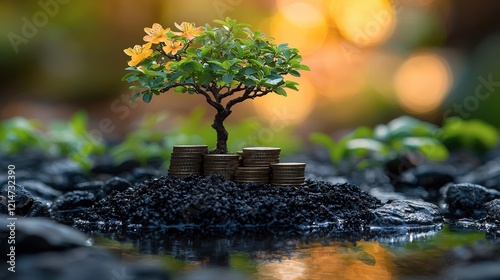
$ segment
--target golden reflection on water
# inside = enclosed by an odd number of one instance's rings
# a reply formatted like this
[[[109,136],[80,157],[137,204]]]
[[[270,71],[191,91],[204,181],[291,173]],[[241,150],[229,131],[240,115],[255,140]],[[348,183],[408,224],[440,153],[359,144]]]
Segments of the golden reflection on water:
[[[391,253],[376,242],[359,242],[354,246],[346,243],[330,244],[332,246],[323,246],[319,244],[313,244],[310,248],[298,250],[288,256],[284,256],[281,260],[258,262],[256,279],[265,280],[333,279],[375,279],[379,280],[390,279],[394,279],[393,275],[394,269],[392,261]]]

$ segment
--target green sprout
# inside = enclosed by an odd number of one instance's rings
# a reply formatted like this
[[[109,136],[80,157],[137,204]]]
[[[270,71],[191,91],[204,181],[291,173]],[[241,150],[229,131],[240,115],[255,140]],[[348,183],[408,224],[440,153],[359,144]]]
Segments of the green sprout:
[[[438,135],[438,138],[447,146],[454,149],[466,149],[474,152],[481,153],[493,148],[497,145],[499,138],[498,130],[495,126],[490,125],[483,121],[475,119],[470,120],[466,120],[456,117],[452,117],[445,121],[442,129]]]
[[[435,125],[406,116],[402,116],[391,121],[388,124],[378,125],[373,129],[366,127],[360,127],[336,142],[329,135],[322,133],[311,133],[310,140],[314,143],[324,146],[329,152],[332,163],[339,165],[342,160],[353,160],[358,168],[361,168],[386,162],[402,154],[413,152],[418,152],[422,154],[427,158],[433,160],[445,160],[449,155],[447,147],[435,137],[440,129]]]
[[[16,117],[2,122],[0,126],[0,151],[9,154],[15,154],[24,151],[39,150],[53,157],[69,157],[80,165],[84,170],[89,171],[92,165],[91,155],[104,153],[106,147],[102,139],[98,139],[92,135],[88,129],[88,118],[86,112],[79,111],[72,116],[69,122],[54,121],[46,125],[39,121]]]
[[[130,88],[142,90],[132,97],[132,102],[140,97],[148,104],[153,97],[172,89],[176,92],[201,95],[216,111],[212,127],[217,132],[215,153],[227,153],[228,133],[223,123],[232,112],[233,106],[242,102],[264,96],[270,93],[287,96],[286,89],[298,90],[298,83],[288,79],[288,75],[300,77],[299,70],[310,70],[307,66],[301,63],[302,59],[297,49],[288,47],[286,43],[278,45],[272,43],[273,39],[258,31],[252,31],[247,24],[238,23],[234,19],[226,18],[226,20],[214,20],[219,26],[212,27],[209,23],[202,27],[196,27],[190,23],[175,24],[179,32],[171,31],[156,23],[150,28],[145,29],[147,35],[143,39],[148,43],[124,50],[131,58],[126,69],[131,72],[122,77],[124,81],[137,84]]]
[[[164,130],[155,129],[162,120],[166,119],[167,115],[166,113],[160,113],[147,116],[145,116],[137,129],[131,132],[126,135],[123,142],[111,148],[110,153],[116,164],[119,164],[128,160],[137,160],[140,164],[145,165],[151,160],[156,159],[160,159],[166,161],[169,157],[167,146],[169,134]]]

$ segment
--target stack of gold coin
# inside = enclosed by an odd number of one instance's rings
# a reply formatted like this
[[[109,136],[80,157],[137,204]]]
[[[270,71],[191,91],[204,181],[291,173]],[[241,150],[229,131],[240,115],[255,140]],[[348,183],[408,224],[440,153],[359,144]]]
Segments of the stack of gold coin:
[[[204,175],[212,175],[217,174],[222,175],[228,180],[234,180],[235,170],[239,165],[239,158],[240,158],[238,154],[204,154],[204,166],[203,171]]]
[[[281,149],[272,147],[249,147],[247,148],[243,148],[242,157],[242,166],[247,167],[269,167],[269,165],[274,163],[278,163],[280,159],[280,153]]]
[[[306,163],[277,163],[275,164],[271,164],[271,181],[272,185],[281,186],[296,186],[305,184],[305,171]]]
[[[269,167],[237,167],[235,173],[235,177],[234,181],[238,183],[248,183],[252,182],[261,183],[269,183]]]
[[[169,176],[184,177],[191,175],[202,175],[203,154],[207,153],[208,149],[207,145],[175,145],[173,148],[173,152],[170,159],[170,166],[168,172]]]

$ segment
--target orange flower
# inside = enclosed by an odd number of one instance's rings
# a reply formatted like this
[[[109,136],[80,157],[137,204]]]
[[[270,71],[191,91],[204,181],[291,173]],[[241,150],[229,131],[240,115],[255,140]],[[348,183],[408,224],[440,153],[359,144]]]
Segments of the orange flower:
[[[184,47],[184,43],[180,41],[175,42],[171,41],[168,41],[164,43],[167,45],[162,48],[165,53],[170,53],[174,55]]]
[[[170,28],[164,29],[163,28],[160,24],[156,23],[154,23],[152,27],[153,28],[144,28],[144,31],[149,35],[147,35],[143,37],[144,41],[154,43],[152,44],[157,44],[160,42],[164,42],[168,40],[166,33],[170,31]]]
[[[166,63],[164,67],[165,67],[166,70],[171,70],[170,64],[173,62],[170,61]]]
[[[128,48],[123,51],[128,55],[131,56],[131,60],[128,63],[129,66],[135,66],[139,63],[144,59],[150,56],[153,52],[151,48],[151,43],[148,43],[141,46],[142,45],[136,45],[132,48]]]
[[[183,32],[171,32],[176,35],[184,37],[189,40],[191,40],[200,35],[200,34],[203,29],[202,27],[195,27],[194,24],[186,22],[182,22],[180,25],[176,23],[174,23],[177,28]]]

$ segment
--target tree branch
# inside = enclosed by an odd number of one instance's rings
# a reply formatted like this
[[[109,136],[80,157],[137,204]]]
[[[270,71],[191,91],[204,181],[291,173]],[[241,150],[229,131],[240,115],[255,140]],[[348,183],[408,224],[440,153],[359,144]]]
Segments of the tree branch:
[[[226,93],[222,94],[219,95],[219,99],[216,101],[220,102],[223,99],[234,94],[235,93],[244,90],[245,88],[242,82],[240,82],[237,87],[232,89],[228,88],[228,91]]]
[[[204,91],[200,86],[195,83],[190,82],[187,82],[183,83],[176,83],[172,85],[168,86],[165,87],[160,90],[160,93],[164,93],[169,90],[175,87],[180,86],[190,86],[194,88],[197,94],[199,94],[203,95],[206,99],[207,103],[208,103],[218,111],[223,110],[224,110],[224,107],[219,103],[218,103],[210,97],[210,96],[205,89]]]
[[[248,99],[254,99],[258,97],[264,96],[273,91],[271,90],[273,89],[268,89],[262,90],[261,87],[256,88],[254,87],[250,87],[245,90],[245,91],[243,95],[231,100],[226,104],[225,109],[226,110],[230,111],[231,107]]]

